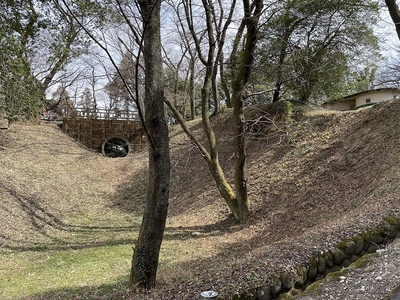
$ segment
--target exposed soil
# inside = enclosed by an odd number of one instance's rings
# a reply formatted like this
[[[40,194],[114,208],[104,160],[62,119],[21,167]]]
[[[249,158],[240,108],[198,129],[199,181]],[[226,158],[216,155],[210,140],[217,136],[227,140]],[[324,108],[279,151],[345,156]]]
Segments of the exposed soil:
[[[306,263],[313,253],[328,249],[341,240],[378,226],[384,216],[400,215],[400,161],[398,157],[400,146],[400,102],[396,101],[353,112],[335,113],[302,108],[296,108],[295,120],[289,123],[263,126],[250,133],[247,145],[248,158],[247,163],[248,188],[252,203],[252,218],[247,224],[237,224],[232,218],[217,191],[205,163],[197,150],[177,127],[171,127],[172,176],[169,217],[163,245],[159,275],[159,288],[146,294],[134,292],[129,295],[129,299],[198,299],[201,291],[213,289],[228,299],[234,295],[270,282],[278,274]],[[1,225],[0,242],[3,248],[14,250],[33,250],[38,247],[54,249],[82,246],[83,241],[70,242],[71,226],[93,229],[114,222],[120,227],[137,231],[139,224],[133,216],[140,216],[146,189],[147,155],[145,151],[131,154],[127,157],[110,159],[86,149],[65,136],[53,123],[15,124],[7,131],[0,131],[0,198],[2,205],[0,212]],[[228,132],[230,126],[229,112],[212,119],[219,139],[221,163],[232,180],[233,162],[232,136]],[[103,242],[111,237],[99,232],[86,244]],[[201,132],[201,122],[195,121],[191,125],[194,131]],[[128,234],[115,242],[128,242],[133,236]],[[325,297],[321,294],[317,299],[344,299]],[[258,107],[260,116],[265,114],[263,107]],[[82,225],[82,214],[88,221]]]

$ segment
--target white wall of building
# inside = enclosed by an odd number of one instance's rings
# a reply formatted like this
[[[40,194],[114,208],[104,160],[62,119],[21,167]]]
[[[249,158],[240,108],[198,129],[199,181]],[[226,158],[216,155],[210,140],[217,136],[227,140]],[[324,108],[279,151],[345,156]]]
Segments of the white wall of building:
[[[392,100],[397,96],[398,98],[400,95],[400,91],[375,91],[377,92],[366,93],[368,94],[363,94],[356,98],[356,107],[357,107],[371,103],[377,103],[384,102]]]

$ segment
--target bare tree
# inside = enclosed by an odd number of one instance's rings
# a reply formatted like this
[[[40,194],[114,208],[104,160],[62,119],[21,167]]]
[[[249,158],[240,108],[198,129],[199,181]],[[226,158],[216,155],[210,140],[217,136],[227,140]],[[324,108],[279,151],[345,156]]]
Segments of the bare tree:
[[[202,122],[208,142],[208,150],[190,130],[186,125],[179,113],[169,101],[167,103],[188,136],[197,146],[206,161],[218,189],[236,219],[240,222],[246,222],[250,215],[250,204],[247,193],[247,185],[244,170],[246,157],[245,150],[245,123],[243,111],[244,91],[251,72],[258,30],[258,24],[263,5],[263,0],[243,1],[243,23],[246,34],[240,35],[241,44],[244,45],[232,66],[236,69],[230,97],[234,108],[233,112],[235,143],[235,171],[234,190],[228,182],[219,161],[218,143],[210,122],[209,109],[210,98],[214,97],[216,89],[216,79],[217,65],[221,60],[222,52],[216,50],[216,45],[223,46],[227,29],[236,7],[236,1],[233,1],[225,25],[215,20],[216,14],[212,1],[202,0],[206,20],[207,48],[207,54],[203,55],[203,49],[195,30],[191,1],[185,2],[186,19],[196,45],[197,53],[206,68],[201,94],[202,98]],[[220,24],[217,27],[220,31],[214,33],[214,23]],[[221,10],[223,3],[219,2]]]
[[[392,20],[394,24],[396,29],[397,35],[400,41],[400,11],[398,6],[396,2],[396,0],[385,0],[386,5],[388,9]]]
[[[75,116],[77,115],[77,111],[76,106],[74,102],[71,98],[67,90],[68,86],[64,84],[58,86],[57,91],[53,92],[52,96],[54,103],[52,103],[49,107],[49,111],[54,112],[59,115],[64,117],[71,116]]]
[[[123,53],[122,58],[118,66],[120,72],[114,72],[110,78],[110,82],[106,84],[105,89],[110,98],[109,107],[110,111],[116,111],[123,112],[128,118],[132,118],[137,115],[136,100],[132,98],[123,81],[120,75],[121,74],[125,80],[125,83],[128,84],[131,91],[135,91],[136,86],[142,85],[138,82],[136,82],[135,69],[136,60],[131,53],[127,51],[128,52]]]
[[[197,82],[197,80],[201,81],[201,73],[200,69],[203,69],[202,63],[199,63],[195,42],[189,29],[186,22],[186,15],[184,7],[184,2],[180,1],[171,0],[166,1],[167,5],[166,9],[173,25],[167,32],[167,39],[163,40],[165,63],[169,69],[175,71],[175,81],[172,85],[174,89],[173,102],[175,106],[181,113],[185,120],[188,111],[192,120],[196,118],[196,109],[199,104],[200,96],[196,94],[196,90],[200,90],[200,86]],[[207,31],[202,31],[198,33],[198,41],[202,42]],[[181,102],[177,107],[177,100],[181,97]],[[177,47],[180,50],[176,51]],[[178,84],[180,88],[178,90]]]
[[[130,285],[148,289],[155,287],[159,256],[164,231],[168,208],[170,175],[170,163],[168,127],[165,119],[164,104],[164,91],[163,68],[161,50],[160,18],[161,0],[138,0],[134,6],[128,1],[114,0],[109,3],[97,2],[97,6],[112,10],[120,16],[127,26],[129,31],[139,48],[139,53],[143,53],[145,68],[145,90],[144,109],[140,104],[137,97],[138,91],[137,85],[133,91],[114,58],[109,39],[105,38],[104,32],[97,32],[86,23],[82,23],[75,15],[68,0],[62,0],[67,12],[72,15],[89,37],[104,51],[119,75],[131,98],[135,100],[139,116],[148,140],[149,168],[146,201],[146,205],[139,234],[134,250],[130,275]],[[135,68],[136,83],[138,75],[139,61],[137,60]]]

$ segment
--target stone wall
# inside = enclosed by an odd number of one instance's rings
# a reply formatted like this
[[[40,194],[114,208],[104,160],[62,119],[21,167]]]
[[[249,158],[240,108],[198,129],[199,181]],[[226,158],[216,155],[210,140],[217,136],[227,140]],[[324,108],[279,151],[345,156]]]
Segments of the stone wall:
[[[378,227],[367,232],[361,233],[356,235],[352,238],[340,242],[330,249],[316,255],[304,266],[296,266],[297,273],[283,272],[277,277],[273,278],[271,283],[263,286],[255,287],[254,289],[233,297],[233,300],[260,300],[291,299],[299,294],[313,283],[325,277],[329,274],[333,273],[342,269],[357,261],[366,254],[374,253],[395,239],[400,237],[400,214],[394,216],[386,217]]]
[[[95,151],[101,152],[103,143],[110,138],[116,137],[124,139],[129,143],[132,151],[143,149],[146,145],[146,139],[143,130],[139,121],[129,120],[115,120],[105,119],[83,118],[75,117],[77,118],[63,118],[62,130],[74,139],[85,146]]]

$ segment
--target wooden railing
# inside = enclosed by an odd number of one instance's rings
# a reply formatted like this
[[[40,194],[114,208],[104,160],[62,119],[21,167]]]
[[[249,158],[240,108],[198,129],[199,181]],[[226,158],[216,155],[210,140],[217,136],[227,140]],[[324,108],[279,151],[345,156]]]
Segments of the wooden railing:
[[[138,120],[138,115],[137,111],[130,111],[128,112],[124,110],[118,110],[96,109],[97,110],[92,109],[74,108],[69,109],[65,109],[63,112],[63,118],[90,118],[95,119],[118,120]]]

